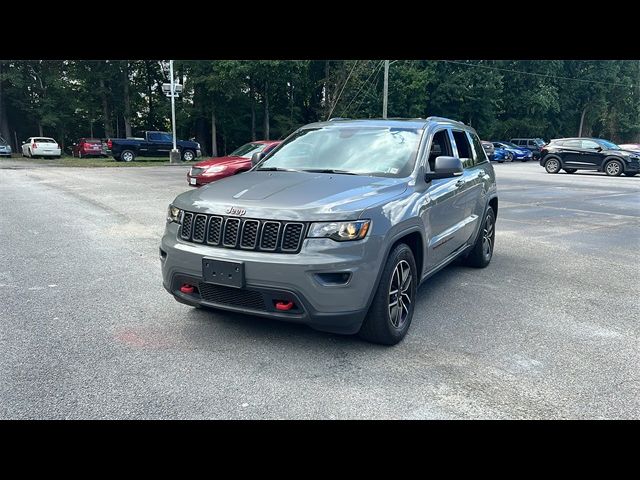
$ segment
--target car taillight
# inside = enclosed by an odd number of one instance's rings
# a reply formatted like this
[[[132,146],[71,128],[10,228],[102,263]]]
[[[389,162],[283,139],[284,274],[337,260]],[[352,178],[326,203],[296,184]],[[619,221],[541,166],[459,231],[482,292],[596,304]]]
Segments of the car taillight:
[[[32,149],[36,149],[37,148],[37,144],[34,142],[32,145]]]
[[[107,145],[110,150],[112,147],[112,141],[110,138],[107,142]]]

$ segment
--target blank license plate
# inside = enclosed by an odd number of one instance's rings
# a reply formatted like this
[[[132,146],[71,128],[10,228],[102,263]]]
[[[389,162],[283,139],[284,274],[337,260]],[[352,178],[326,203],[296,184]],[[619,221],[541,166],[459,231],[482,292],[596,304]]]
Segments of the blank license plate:
[[[205,257],[202,261],[203,282],[238,288],[244,288],[244,266],[243,262],[236,261],[218,260]]]
[[[189,181],[190,184],[192,185],[196,185],[196,178],[190,178]]]

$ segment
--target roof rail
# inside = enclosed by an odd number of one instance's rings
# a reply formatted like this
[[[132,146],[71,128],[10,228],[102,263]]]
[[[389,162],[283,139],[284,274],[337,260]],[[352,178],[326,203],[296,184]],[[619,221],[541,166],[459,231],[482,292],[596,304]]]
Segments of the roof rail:
[[[329,121],[346,120],[350,120],[350,118],[338,117],[333,117],[328,120]]]
[[[459,121],[444,117],[434,116],[430,116],[425,119],[428,121],[443,121],[455,123],[465,125],[464,123]]]

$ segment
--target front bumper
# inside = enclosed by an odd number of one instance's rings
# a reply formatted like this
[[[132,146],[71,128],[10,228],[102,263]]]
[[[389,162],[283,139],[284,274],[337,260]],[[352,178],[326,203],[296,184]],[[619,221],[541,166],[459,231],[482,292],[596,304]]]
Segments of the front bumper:
[[[307,324],[320,330],[349,334],[355,333],[359,330],[368,310],[370,301],[377,286],[377,280],[382,261],[378,252],[383,251],[381,238],[374,236],[355,242],[338,242],[328,239],[305,239],[299,254],[272,253],[230,249],[178,241],[177,232],[178,224],[168,224],[161,242],[160,253],[164,287],[180,302],[192,305],[200,305],[294,322]],[[224,288],[225,299],[218,301],[209,294],[207,299],[197,291],[191,294],[181,293],[180,286],[184,283],[198,286],[202,280],[202,257],[244,262],[245,284],[243,289]],[[246,305],[229,303],[228,296],[246,294],[255,298],[261,297],[264,307],[254,308],[252,301]],[[274,302],[280,300],[292,300],[298,308],[289,312],[277,311]],[[327,282],[327,274],[343,274],[349,279],[345,282]]]
[[[210,173],[212,174],[203,173],[193,176],[187,173],[187,180],[190,186],[198,187],[221,179],[226,177],[231,176],[231,172],[223,171],[222,172]],[[194,183],[192,179],[195,179],[195,183]]]

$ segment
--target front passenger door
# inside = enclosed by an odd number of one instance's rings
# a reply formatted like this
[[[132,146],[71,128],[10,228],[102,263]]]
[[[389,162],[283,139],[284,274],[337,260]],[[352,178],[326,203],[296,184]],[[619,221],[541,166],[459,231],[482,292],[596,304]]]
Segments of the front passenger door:
[[[582,140],[582,151],[581,160],[583,164],[582,168],[586,168],[596,170],[602,168],[602,163],[605,157],[601,152],[600,154],[601,147],[598,143],[592,140]]]

